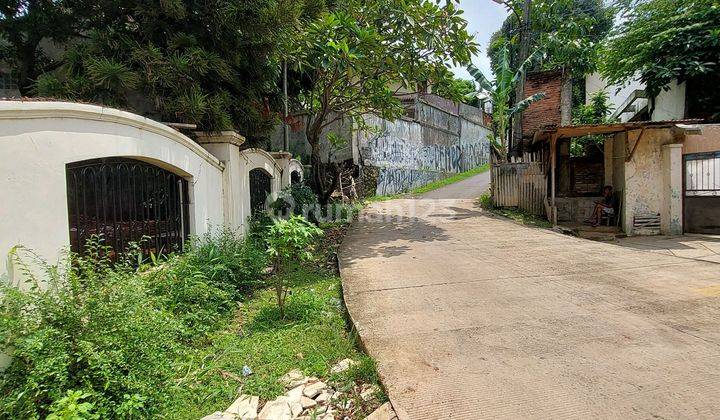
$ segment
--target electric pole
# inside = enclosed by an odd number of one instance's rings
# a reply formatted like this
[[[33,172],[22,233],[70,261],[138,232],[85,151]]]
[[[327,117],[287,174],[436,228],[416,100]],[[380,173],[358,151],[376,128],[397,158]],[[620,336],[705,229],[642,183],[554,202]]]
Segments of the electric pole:
[[[520,43],[518,58],[518,65],[521,65],[529,57],[531,31],[530,28],[530,14],[531,0],[524,0],[523,5],[523,18],[521,23]],[[511,142],[509,149],[514,145],[520,144],[522,140],[522,113],[515,115],[513,120]],[[525,73],[523,72],[516,85],[515,92],[515,102],[516,104],[524,99]]]
[[[289,150],[289,143],[288,110],[288,91],[287,68],[287,60],[283,60],[283,89],[284,107],[283,130],[283,151],[288,152]]]

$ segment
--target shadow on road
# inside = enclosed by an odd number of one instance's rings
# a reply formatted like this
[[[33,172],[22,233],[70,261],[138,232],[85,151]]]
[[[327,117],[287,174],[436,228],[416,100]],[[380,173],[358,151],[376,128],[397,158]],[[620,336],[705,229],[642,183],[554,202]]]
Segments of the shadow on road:
[[[343,245],[343,255],[348,256],[343,260],[347,264],[352,264],[353,261],[367,258],[378,257],[389,258],[399,256],[409,251],[414,243],[445,241],[449,239],[442,229],[429,223],[422,218],[414,217],[390,218],[386,221],[379,218],[370,217],[359,219],[350,229]]]

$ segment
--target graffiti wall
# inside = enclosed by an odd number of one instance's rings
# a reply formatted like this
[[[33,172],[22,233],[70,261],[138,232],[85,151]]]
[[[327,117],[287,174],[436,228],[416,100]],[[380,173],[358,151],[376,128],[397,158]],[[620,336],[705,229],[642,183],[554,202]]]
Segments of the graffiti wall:
[[[490,132],[488,128],[462,116],[437,109],[427,104],[421,104],[427,109],[416,114],[432,116],[431,121],[402,119],[393,122],[374,117],[368,117],[366,122],[372,129],[365,133],[359,133],[357,145],[362,167],[377,167],[376,176],[375,194],[382,195],[394,194],[407,191],[460,172],[488,163],[490,151],[489,138]]]

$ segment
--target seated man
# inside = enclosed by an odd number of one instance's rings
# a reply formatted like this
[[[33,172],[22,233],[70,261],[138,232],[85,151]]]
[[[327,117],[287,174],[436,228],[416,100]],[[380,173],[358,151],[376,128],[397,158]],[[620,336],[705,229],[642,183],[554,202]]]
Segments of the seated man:
[[[613,194],[613,188],[610,186],[605,186],[603,189],[603,200],[595,202],[595,207],[593,212],[590,218],[585,221],[595,227],[599,225],[602,214],[610,216],[614,215],[616,202],[615,198]]]

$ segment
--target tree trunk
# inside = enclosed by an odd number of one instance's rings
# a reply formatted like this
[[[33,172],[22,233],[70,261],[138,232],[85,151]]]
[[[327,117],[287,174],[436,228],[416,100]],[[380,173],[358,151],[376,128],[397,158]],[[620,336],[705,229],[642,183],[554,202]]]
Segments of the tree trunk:
[[[332,194],[337,187],[339,178],[339,171],[336,163],[332,162],[323,162],[321,153],[320,134],[320,129],[314,128],[307,132],[308,136],[308,141],[311,146],[312,187],[318,197],[319,203],[324,206],[328,204]]]

